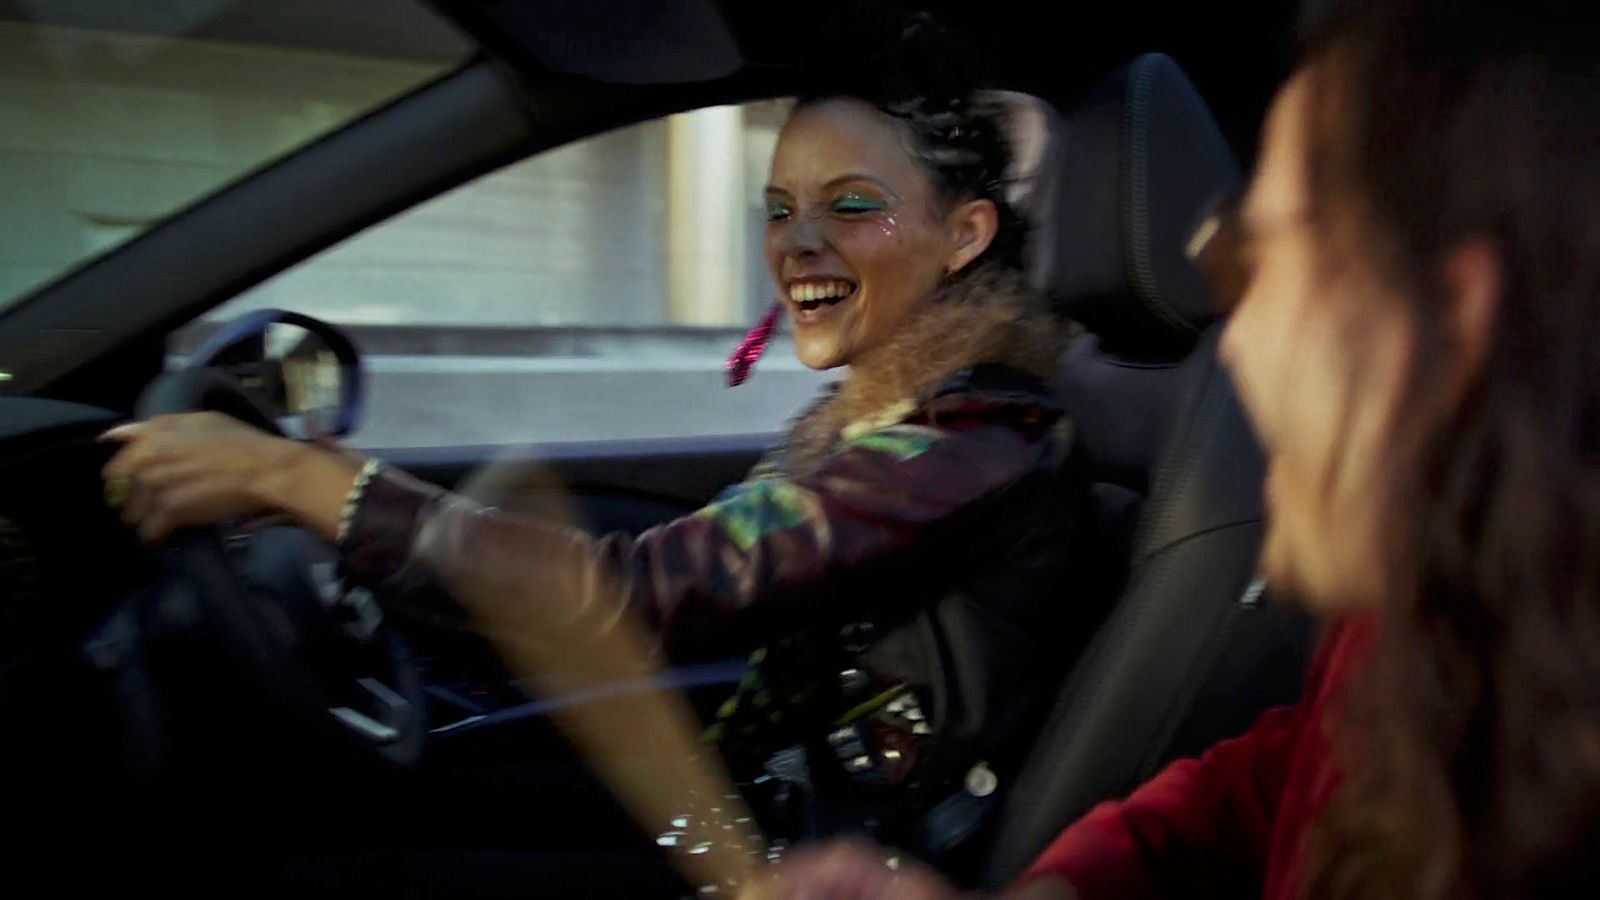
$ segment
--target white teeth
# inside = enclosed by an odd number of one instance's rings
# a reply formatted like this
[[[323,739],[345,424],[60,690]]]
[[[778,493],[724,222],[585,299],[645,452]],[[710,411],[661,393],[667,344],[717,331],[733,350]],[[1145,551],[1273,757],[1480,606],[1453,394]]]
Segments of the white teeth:
[[[792,285],[790,289],[791,299],[795,302],[813,302],[825,299],[840,298],[848,296],[854,289],[850,283],[841,281],[831,281],[818,283],[804,283]]]

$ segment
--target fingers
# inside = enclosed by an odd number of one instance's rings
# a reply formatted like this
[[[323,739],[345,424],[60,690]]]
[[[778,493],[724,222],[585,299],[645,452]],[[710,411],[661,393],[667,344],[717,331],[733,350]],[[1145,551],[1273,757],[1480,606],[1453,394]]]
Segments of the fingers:
[[[128,523],[133,526],[140,540],[146,544],[153,547],[159,546],[164,543],[174,527],[171,517],[164,507],[155,507],[144,518]]]
[[[129,502],[122,511],[122,520],[137,532],[142,541],[152,545],[163,543],[174,530],[196,523],[191,511],[203,504],[204,492],[200,485],[186,479],[183,467],[168,465],[155,467],[132,479]]]
[[[117,478],[131,478],[146,465],[152,453],[152,446],[141,439],[143,435],[136,433],[113,439],[123,441],[123,447],[115,453],[102,470],[102,476],[108,479]]]
[[[125,424],[108,430],[101,435],[101,440],[118,443],[122,445],[102,469],[102,475],[106,480],[121,479],[131,482],[136,488],[146,488],[156,484],[166,484],[179,470],[163,471],[172,464],[192,460],[199,453],[215,455],[211,442],[184,441],[179,435],[193,427],[201,417],[214,414],[186,414],[179,416],[162,416],[143,422]]]
[[[169,484],[175,476],[162,461],[160,447],[143,440],[143,432],[129,428],[111,439],[125,441],[124,445],[101,470],[106,483],[106,498],[108,505],[118,509],[124,522],[135,528],[149,516],[158,500],[160,491]]]
[[[139,539],[152,546],[164,544],[174,531],[197,524],[200,519],[194,514],[200,505],[200,498],[194,486],[184,485],[169,490],[159,495],[146,516],[136,524]]]
[[[156,416],[146,420],[125,423],[108,429],[99,436],[100,440],[125,444],[153,436],[188,433],[206,434],[228,431],[253,432],[257,430],[228,416],[213,412],[199,412]]]
[[[124,423],[108,429],[99,436],[99,440],[126,444],[171,430],[184,424],[186,420],[208,414],[178,414],[158,416],[145,420]]]
[[[126,443],[135,439],[145,432],[144,423],[138,422],[132,422],[113,427],[104,432],[99,436],[99,440]]]
[[[158,501],[158,497],[138,480],[129,478],[126,493],[126,503],[120,511],[123,522],[136,529],[150,515]]]
[[[886,865],[887,851],[855,842],[839,842],[796,852],[780,864],[775,886],[769,895],[775,900],[867,900],[871,898],[888,897],[897,873]]]
[[[216,505],[213,501],[216,476],[200,461],[167,452],[157,445],[138,442],[126,446],[104,469],[106,478],[124,481],[123,496],[127,499],[121,510],[121,519],[137,532],[142,541],[154,545],[164,543],[175,530],[206,523],[207,510]]]
[[[128,423],[108,430],[100,436],[101,440],[118,443],[122,446],[102,470],[102,475],[107,478],[134,478],[140,476],[145,468],[169,455],[172,448],[164,438],[173,423],[169,420],[177,417],[159,417],[145,422]]]
[[[121,509],[122,517],[147,543],[161,543],[177,530],[260,513],[263,504],[255,490],[260,472],[276,458],[271,446],[279,440],[215,412],[160,416],[144,422],[122,425],[106,431],[101,439],[121,445],[103,469],[108,504]]]
[[[761,896],[763,900],[880,900],[885,897],[900,900],[957,900],[965,896],[932,870],[913,860],[900,857],[890,849],[855,841],[845,841],[797,851],[778,864],[775,879]]]

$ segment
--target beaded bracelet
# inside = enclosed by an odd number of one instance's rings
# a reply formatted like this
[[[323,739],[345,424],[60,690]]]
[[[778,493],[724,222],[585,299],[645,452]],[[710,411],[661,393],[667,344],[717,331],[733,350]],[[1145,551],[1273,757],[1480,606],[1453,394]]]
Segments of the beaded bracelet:
[[[355,515],[368,485],[382,467],[381,461],[375,457],[367,459],[358,473],[346,497],[336,535],[336,543],[341,546],[346,543]]]

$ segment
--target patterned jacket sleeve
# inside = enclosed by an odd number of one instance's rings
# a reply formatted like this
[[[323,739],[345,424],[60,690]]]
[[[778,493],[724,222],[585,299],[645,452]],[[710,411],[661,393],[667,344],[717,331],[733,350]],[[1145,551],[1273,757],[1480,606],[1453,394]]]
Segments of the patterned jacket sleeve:
[[[648,530],[635,538],[617,533],[596,538],[534,517],[501,512],[427,486],[398,472],[386,471],[367,485],[341,550],[345,577],[372,586],[422,571],[467,606],[497,598],[550,605],[550,615],[613,617],[629,606],[639,612],[669,650],[691,645],[756,645],[813,617],[827,615],[830,598],[851,595],[862,579],[902,577],[905,569],[932,577],[942,565],[955,565],[977,537],[987,532],[980,523],[1009,490],[1026,489],[1028,477],[1046,470],[1053,449],[1050,428],[990,422],[955,429],[909,424],[891,426],[851,441],[802,478],[766,477],[743,482],[695,513]]]

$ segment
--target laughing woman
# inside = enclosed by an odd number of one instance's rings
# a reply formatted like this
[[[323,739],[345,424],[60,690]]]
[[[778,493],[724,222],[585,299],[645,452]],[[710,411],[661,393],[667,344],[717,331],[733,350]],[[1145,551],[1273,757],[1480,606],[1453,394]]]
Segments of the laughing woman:
[[[904,35],[889,64],[797,102],[772,157],[764,251],[800,360],[810,368],[842,370],[842,380],[795,420],[786,441],[709,507],[638,535],[588,536],[547,522],[483,508],[379,464],[272,437],[213,414],[172,416],[118,429],[110,437],[125,444],[105,472],[135,485],[126,516],[148,542],[227,517],[283,513],[337,545],[347,581],[383,588],[421,573],[447,588],[500,559],[580,558],[583,570],[609,574],[580,581],[579,594],[613,578],[621,590],[575,598],[583,606],[617,602],[644,621],[666,653],[753,651],[751,672],[710,729],[738,778],[776,773],[800,802],[765,808],[773,831],[824,832],[868,826],[889,840],[907,838],[933,804],[958,793],[975,765],[1004,772],[1008,756],[1078,610],[1059,602],[1078,491],[1062,474],[1067,425],[1042,383],[1061,349],[1061,323],[1021,275],[1025,226],[1005,198],[1010,152],[1001,113],[948,74],[939,36],[920,23]]]

